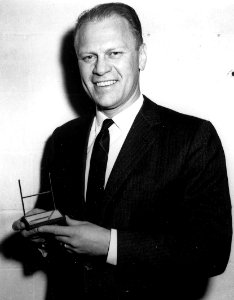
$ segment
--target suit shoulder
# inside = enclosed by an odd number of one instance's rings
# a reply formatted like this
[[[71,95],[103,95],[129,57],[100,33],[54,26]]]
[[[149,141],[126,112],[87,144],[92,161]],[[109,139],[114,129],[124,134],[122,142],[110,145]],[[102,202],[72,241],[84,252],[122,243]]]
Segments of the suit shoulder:
[[[205,139],[209,138],[209,136],[218,136],[217,132],[212,123],[208,120],[204,119],[194,116],[182,113],[166,107],[159,105],[152,101],[146,98],[145,107],[146,105],[145,111],[150,115],[150,119],[153,115],[153,119],[169,132],[175,137],[180,136],[186,138],[191,138],[196,135],[201,136]],[[146,114],[147,118],[147,113]]]
[[[81,124],[82,124],[83,120],[84,121],[82,117],[78,117],[76,118],[71,120],[57,127],[56,130],[63,131],[67,131],[68,129],[68,131],[75,128]]]
[[[56,137],[65,138],[69,138],[82,132],[84,128],[90,127],[89,126],[89,124],[91,124],[92,117],[90,116],[87,116],[83,117],[79,117],[75,119],[69,121],[58,127],[54,130],[53,135]]]
[[[182,128],[180,127],[187,128],[195,128],[199,127],[203,124],[210,124],[210,122],[209,121],[195,116],[182,113],[172,109],[157,104],[151,100],[150,100],[146,98],[146,103],[148,103],[150,109],[155,111],[155,113],[163,125],[175,128]]]
[[[169,108],[158,105],[158,109],[162,119],[162,121],[168,124],[172,124],[174,126],[184,126],[195,127],[199,126],[203,123],[209,122],[209,121],[195,116],[182,113]]]

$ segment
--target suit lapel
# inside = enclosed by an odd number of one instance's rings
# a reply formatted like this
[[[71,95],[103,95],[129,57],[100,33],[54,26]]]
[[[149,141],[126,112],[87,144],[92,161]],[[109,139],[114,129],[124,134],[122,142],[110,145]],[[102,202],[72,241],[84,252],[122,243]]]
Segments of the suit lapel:
[[[123,183],[129,175],[139,161],[150,147],[155,141],[155,139],[159,138],[159,133],[155,133],[154,127],[161,123],[160,119],[157,113],[156,105],[145,97],[145,101],[134,122],[128,134],[117,159],[111,173],[106,186],[106,191],[107,199],[112,199],[114,195],[120,188]]]
[[[82,177],[82,185],[83,189],[82,193],[84,197],[82,198],[85,199],[85,176],[86,164],[87,152],[89,136],[91,128],[93,121],[93,116],[86,121],[84,128],[84,146],[83,150],[84,149],[82,157],[82,168],[83,172]]]
[[[79,181],[79,185],[75,184],[75,186],[79,186],[79,192],[84,201],[85,179],[86,160],[87,152],[88,140],[93,120],[93,116],[88,116],[78,120],[78,125],[74,129],[73,134],[68,139],[68,144],[69,142],[67,157],[68,155],[69,168],[68,168],[70,176],[73,177],[69,180]],[[71,157],[74,158],[75,159],[71,159]]]

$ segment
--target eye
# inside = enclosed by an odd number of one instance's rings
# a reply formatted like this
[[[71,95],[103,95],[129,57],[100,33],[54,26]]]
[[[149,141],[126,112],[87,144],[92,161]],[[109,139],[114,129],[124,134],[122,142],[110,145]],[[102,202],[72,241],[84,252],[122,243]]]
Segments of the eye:
[[[112,58],[119,58],[122,54],[122,52],[118,51],[114,51],[110,52],[109,56]]]
[[[89,54],[91,55],[87,55],[83,57],[82,56],[82,60],[87,63],[90,63],[94,61],[95,59],[95,55]]]

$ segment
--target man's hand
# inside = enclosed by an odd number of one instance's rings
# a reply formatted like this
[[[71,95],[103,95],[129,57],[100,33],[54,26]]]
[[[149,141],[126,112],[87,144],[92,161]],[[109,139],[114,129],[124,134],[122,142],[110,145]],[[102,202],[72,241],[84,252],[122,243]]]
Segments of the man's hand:
[[[23,223],[21,219],[20,217],[20,219],[16,221],[12,224],[12,228],[13,230],[21,233],[23,237],[27,238],[28,239],[32,242],[35,243],[36,246],[45,258],[47,256],[47,252],[45,248],[46,239],[42,236],[44,235],[39,235],[38,230],[38,228],[35,228],[30,230],[26,230],[24,221]],[[39,213],[43,212],[46,210],[39,209],[35,208],[37,209],[33,209],[26,214],[28,216]]]
[[[74,220],[66,216],[66,221],[68,226],[48,225],[42,226],[38,228],[38,232],[43,234],[44,233],[53,235],[55,239],[65,244],[65,246],[69,252],[74,252],[78,254],[84,254],[94,256],[107,255],[109,247],[110,239],[110,230],[85,221],[80,221]]]
[[[19,220],[15,221],[12,225],[12,229],[15,231],[20,231],[22,235],[26,238],[35,239],[36,236],[38,236],[38,229],[36,228],[30,230],[26,230],[26,228],[25,224],[22,220],[21,217]],[[44,212],[45,210],[34,208],[36,209],[33,209],[26,214],[26,216],[28,216]]]

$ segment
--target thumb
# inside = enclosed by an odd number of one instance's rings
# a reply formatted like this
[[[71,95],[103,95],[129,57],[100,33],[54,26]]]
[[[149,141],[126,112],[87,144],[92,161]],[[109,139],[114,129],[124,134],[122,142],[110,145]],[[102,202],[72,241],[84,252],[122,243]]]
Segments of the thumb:
[[[65,215],[67,225],[70,226],[79,225],[81,222],[77,220],[73,219],[72,219],[66,215],[66,217]]]

